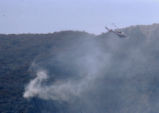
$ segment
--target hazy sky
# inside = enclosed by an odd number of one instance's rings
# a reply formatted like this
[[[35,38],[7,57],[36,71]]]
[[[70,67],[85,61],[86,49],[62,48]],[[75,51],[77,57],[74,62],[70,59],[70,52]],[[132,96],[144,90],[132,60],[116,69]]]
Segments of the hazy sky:
[[[159,23],[159,0],[0,0],[0,33],[45,33],[58,31],[63,30],[80,30],[98,34],[105,31],[104,26],[114,27],[110,23],[116,23],[119,27],[123,27],[131,25],[140,24],[146,24]]]

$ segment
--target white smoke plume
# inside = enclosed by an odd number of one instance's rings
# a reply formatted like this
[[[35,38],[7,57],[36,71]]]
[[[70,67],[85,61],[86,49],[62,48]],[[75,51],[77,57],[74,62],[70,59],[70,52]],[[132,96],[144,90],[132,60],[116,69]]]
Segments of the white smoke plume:
[[[91,42],[85,44],[78,48],[76,51],[72,50],[67,53],[63,50],[60,54],[59,52],[55,60],[59,61],[63,66],[66,62],[66,67],[63,68],[67,68],[67,65],[71,65],[77,67],[76,69],[77,69],[75,74],[79,75],[72,75],[74,76],[73,78],[58,80],[51,82],[52,83],[48,85],[44,83],[50,78],[48,77],[53,76],[54,73],[50,73],[50,76],[47,72],[47,70],[40,70],[38,69],[36,73],[36,77],[32,80],[30,82],[26,87],[24,94],[25,99],[26,98],[37,97],[48,100],[52,99],[53,100],[65,101],[69,101],[71,100],[73,96],[78,97],[79,97],[88,90],[94,85],[94,81],[102,75],[101,73],[103,69],[104,65],[109,65],[110,56],[108,53],[104,53],[97,45],[98,44],[91,40]],[[71,58],[74,58],[73,59],[73,64],[69,63],[72,61],[66,61]],[[74,56],[72,57],[72,54],[69,53],[72,52],[76,55]],[[63,71],[62,67],[60,71]],[[79,54],[79,56],[78,56],[75,54]],[[73,46],[70,47],[73,48]],[[36,66],[35,63],[34,66]],[[77,72],[78,69],[78,73]]]
[[[35,79],[31,80],[27,87],[26,88],[26,92],[24,93],[24,97],[27,98],[35,96],[38,96],[41,92],[42,88],[41,90],[42,86],[42,82],[46,80],[47,78],[48,80],[48,77],[46,71],[41,70],[37,72],[37,77]]]

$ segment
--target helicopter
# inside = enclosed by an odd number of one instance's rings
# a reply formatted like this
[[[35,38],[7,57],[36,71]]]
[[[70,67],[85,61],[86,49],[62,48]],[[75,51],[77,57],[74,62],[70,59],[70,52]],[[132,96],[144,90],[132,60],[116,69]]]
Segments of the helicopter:
[[[126,38],[127,37],[125,33],[121,31],[117,30],[110,29],[107,27],[104,28],[109,32],[113,33],[119,37],[122,38]]]

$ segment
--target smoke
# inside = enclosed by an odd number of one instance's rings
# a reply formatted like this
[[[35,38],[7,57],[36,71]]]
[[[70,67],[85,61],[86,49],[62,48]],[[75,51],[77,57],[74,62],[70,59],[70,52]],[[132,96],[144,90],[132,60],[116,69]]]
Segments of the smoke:
[[[37,77],[35,79],[31,80],[27,87],[26,88],[26,92],[24,94],[24,98],[27,98],[39,95],[40,94],[42,89],[41,90],[42,84],[42,82],[46,80],[47,78],[48,80],[48,76],[47,73],[43,70],[41,70],[37,72]]]
[[[25,99],[26,98],[37,97],[48,100],[52,99],[53,100],[65,101],[69,101],[71,100],[73,96],[78,97],[79,97],[88,90],[92,87],[96,79],[102,75],[101,73],[105,66],[103,65],[109,65],[108,62],[109,64],[110,55],[107,53],[103,53],[99,46],[97,46],[97,44],[94,39],[84,40],[82,38],[82,43],[74,45],[67,45],[69,50],[65,51],[66,50],[60,52],[56,54],[56,58],[46,59],[50,63],[42,62],[41,66],[38,65],[38,68],[36,71],[36,77],[32,80],[30,82],[26,87],[24,94]],[[60,69],[60,71],[65,73],[66,71],[66,74],[69,72],[70,75],[65,75],[63,75],[68,77],[63,77],[62,79],[52,80],[50,84],[49,85],[45,82],[50,82],[49,79],[58,77],[54,75],[57,73],[52,72],[48,74],[49,69],[47,70],[41,68],[45,67],[45,63],[50,66],[48,68],[52,67],[51,71],[54,70],[54,61],[58,62],[56,66]],[[33,65],[34,64],[32,68],[35,68],[37,65],[34,61]],[[80,47],[74,47],[78,45]],[[57,75],[60,76],[64,76],[62,75]],[[89,44],[88,42],[84,41],[89,41]],[[39,69],[40,66],[40,71]],[[73,72],[74,74],[71,73]]]
[[[121,39],[110,35],[109,38],[99,38],[100,36],[96,38],[88,38],[84,37],[81,39],[74,39],[72,42],[71,40],[64,44],[59,45],[60,49],[57,51],[53,48],[48,54],[42,58],[41,57],[36,59],[31,67],[31,69],[35,71],[35,76],[28,84],[25,89],[24,98],[30,98],[37,97],[43,100],[55,102],[59,102],[61,106],[58,106],[59,111],[56,113],[82,113],[80,112],[89,113],[153,113],[158,110],[158,105],[159,100],[158,98],[159,90],[157,90],[159,77],[158,78],[158,73],[159,61],[157,60],[159,55],[159,47],[156,41],[159,39],[155,38],[151,39],[138,37],[130,37],[127,39]],[[52,113],[52,111],[48,109],[43,108],[48,113]]]

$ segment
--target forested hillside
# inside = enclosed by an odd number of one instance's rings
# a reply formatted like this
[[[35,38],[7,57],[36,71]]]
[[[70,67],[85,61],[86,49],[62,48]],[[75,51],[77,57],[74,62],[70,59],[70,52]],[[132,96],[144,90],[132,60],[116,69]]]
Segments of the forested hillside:
[[[23,94],[25,85],[26,85],[31,78],[31,76],[29,72],[29,68],[34,60],[39,56],[45,56],[45,58],[48,54],[47,50],[54,49],[56,52],[66,44],[75,39],[86,37],[90,37],[94,36],[84,32],[64,31],[62,32],[58,32],[50,34],[22,34],[18,35],[14,34],[5,35],[1,34],[0,37],[0,113],[38,113],[37,109],[32,101],[29,101],[23,98]]]
[[[133,26],[127,28],[121,29],[127,36],[127,38],[121,38],[112,33],[107,32],[99,35],[95,35],[84,32],[74,31],[64,31],[47,34],[11,34],[7,35],[1,34],[0,37],[0,113],[82,113],[157,113],[159,110],[159,78],[158,74],[159,62],[159,25],[155,24],[146,26],[145,25]],[[68,81],[71,77],[71,82],[75,87],[71,88],[66,87],[68,91],[63,90],[69,94],[61,96],[72,98],[72,100],[67,102],[62,100],[58,93],[62,91],[56,92],[51,92],[47,90],[46,94],[40,94],[41,92],[35,95],[31,95],[31,98],[24,98],[25,89],[29,82],[35,78],[36,78],[36,72],[38,67],[46,69],[50,78],[44,82],[43,86],[50,86],[51,81],[58,81],[56,85],[62,84],[64,80]],[[87,86],[80,88],[83,92],[76,95],[76,89],[74,95],[74,89],[80,87],[81,83]],[[89,76],[83,79],[80,74],[90,74],[88,73],[95,74],[92,78]],[[39,67],[33,66],[35,62]],[[87,68],[91,67],[88,72]],[[80,84],[76,88],[76,84]],[[83,80],[88,80],[88,83]],[[88,89],[83,91],[84,88]],[[53,97],[56,95],[57,98]],[[48,94],[48,96],[44,97]]]

